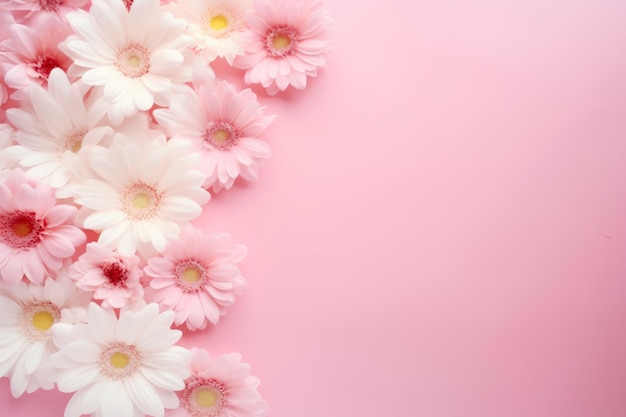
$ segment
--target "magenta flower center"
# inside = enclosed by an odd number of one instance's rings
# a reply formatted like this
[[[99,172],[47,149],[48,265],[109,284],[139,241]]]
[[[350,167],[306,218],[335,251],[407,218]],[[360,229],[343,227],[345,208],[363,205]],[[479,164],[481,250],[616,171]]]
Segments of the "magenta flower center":
[[[45,79],[47,82],[50,72],[55,68],[60,68],[61,66],[59,61],[55,57],[48,55],[42,55],[44,56],[39,56],[38,60],[31,63],[32,68],[39,74],[39,77]]]
[[[104,266],[101,268],[104,275],[108,280],[109,284],[114,287],[125,287],[128,276],[128,271],[118,263],[113,263]]]
[[[124,4],[128,11],[131,7],[133,3],[133,0],[123,0]]]
[[[150,68],[150,54],[147,48],[142,44],[135,42],[131,42],[121,49],[119,50],[115,59],[115,65],[121,73],[130,78],[137,78],[142,76],[148,72]]]
[[[39,1],[41,8],[47,11],[51,11],[55,12],[59,10],[59,6],[64,4],[63,0],[39,0]]]
[[[216,123],[211,123],[204,133],[204,140],[214,148],[221,150],[227,150],[238,142],[239,138],[239,133],[230,122],[218,122]]]
[[[224,385],[215,379],[201,379],[189,382],[182,394],[182,402],[185,407],[193,417],[215,417],[219,415],[221,410],[227,404],[226,391]]]
[[[41,235],[45,228],[43,222],[36,219],[35,213],[29,212],[20,212],[18,211],[0,219],[0,239],[8,246],[18,249],[26,249],[34,247],[40,243],[41,239]]]
[[[270,30],[266,37],[265,45],[270,55],[277,57],[283,57],[292,53],[298,42],[298,36],[295,30],[290,27],[277,27]]]

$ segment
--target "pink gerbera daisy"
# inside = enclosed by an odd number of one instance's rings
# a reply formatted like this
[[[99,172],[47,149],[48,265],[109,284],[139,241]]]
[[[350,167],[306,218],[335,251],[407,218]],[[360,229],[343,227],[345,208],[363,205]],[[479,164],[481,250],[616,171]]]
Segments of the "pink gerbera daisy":
[[[25,276],[32,282],[41,283],[46,273],[52,274],[62,267],[63,261],[73,256],[77,247],[85,242],[86,236],[80,229],[72,225],[77,209],[73,206],[58,204],[53,189],[48,186],[38,184],[28,179],[20,169],[14,169],[0,184],[0,278],[8,283],[17,283]]]
[[[325,66],[327,58],[326,53],[330,37],[330,17],[319,1],[313,0],[304,0],[296,4],[278,3],[258,0],[254,3],[255,13],[247,18],[253,32],[245,55],[236,58],[234,64],[237,68],[247,69],[244,80],[248,83],[261,84],[271,96],[286,89],[290,85],[298,89],[305,89],[308,77],[316,77],[318,68]]]
[[[163,256],[150,258],[144,271],[150,279],[149,286],[146,290],[146,299],[160,304],[162,310],[173,310],[176,314],[174,323],[178,325],[185,323],[190,330],[204,329],[209,321],[216,325],[220,316],[226,314],[226,308],[234,303],[236,294],[240,292],[245,285],[245,281],[236,264],[246,255],[246,248],[242,245],[231,244],[229,235],[224,234],[205,237],[199,230],[187,229],[180,239],[169,244]]]
[[[166,413],[166,417],[263,417],[268,415],[268,406],[257,390],[261,380],[250,375],[251,366],[241,362],[241,355],[237,353],[222,355],[214,359],[204,350],[192,348],[193,359],[190,365],[191,377],[185,381],[185,388],[180,395],[180,407]]]
[[[276,117],[262,114],[264,107],[260,106],[253,92],[247,89],[238,93],[235,88],[224,80],[210,85],[203,85],[195,90],[188,89],[182,94],[173,96],[170,109],[158,109],[153,113],[156,119],[174,139],[190,139],[193,143],[194,149],[203,156],[202,168],[207,177],[204,185],[218,191],[223,188],[230,189],[236,178],[240,176],[248,180],[257,179],[260,163],[271,155],[269,146],[258,138]]]
[[[70,268],[69,276],[75,281],[78,288],[88,291],[94,291],[93,298],[97,300],[103,300],[102,305],[120,308],[126,305],[130,301],[142,298],[144,291],[139,279],[143,274],[139,264],[141,259],[134,255],[121,255],[115,250],[100,245],[94,242],[87,245],[86,251]]]
[[[6,11],[10,11],[20,23],[25,23],[35,25],[42,19],[52,17],[56,19],[57,23],[61,23],[64,16],[68,13],[77,9],[83,8],[90,0],[0,0],[0,10]]]
[[[60,68],[65,72],[69,67],[72,61],[65,54],[60,51],[58,46],[71,32],[67,26],[59,23],[57,19],[49,18],[44,20],[37,28],[19,24],[10,25],[10,38],[1,43],[0,58],[7,69],[5,80],[7,86],[16,90],[11,96],[18,101],[26,98],[25,89],[31,82],[46,87],[50,72],[55,68]]]

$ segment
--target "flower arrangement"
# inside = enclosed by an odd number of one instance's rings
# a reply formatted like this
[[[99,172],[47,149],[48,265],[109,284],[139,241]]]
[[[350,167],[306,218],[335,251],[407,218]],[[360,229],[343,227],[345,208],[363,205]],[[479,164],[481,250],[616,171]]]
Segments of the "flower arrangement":
[[[268,98],[289,88],[303,89],[326,63],[331,19],[318,0],[219,0],[0,0],[0,341],[0,376],[9,377],[11,394],[15,397],[41,389],[72,393],[64,416],[262,417],[269,409],[258,391],[259,382],[237,352],[212,358],[206,350],[176,345],[185,332],[199,331],[217,324],[247,284],[237,264],[246,256],[246,246],[233,242],[228,234],[208,235],[192,226],[213,193],[229,191],[238,181],[254,181],[271,152],[263,133],[274,120],[251,88],[241,90],[216,75],[211,64],[219,60]]]

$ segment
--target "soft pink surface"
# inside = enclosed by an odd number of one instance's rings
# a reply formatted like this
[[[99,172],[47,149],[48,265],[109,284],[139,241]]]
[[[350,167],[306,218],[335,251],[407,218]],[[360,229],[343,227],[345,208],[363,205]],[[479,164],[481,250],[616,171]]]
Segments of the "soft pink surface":
[[[280,116],[267,134],[274,153],[256,183],[221,193],[209,205],[199,224],[208,232],[228,232],[250,248],[242,267],[250,285],[217,328],[185,338],[185,345],[201,345],[214,354],[239,350],[262,382],[260,389],[276,417],[622,417],[626,415],[626,58],[626,2],[613,0],[513,0],[365,1],[330,0],[326,3],[337,21],[331,64],[306,90],[263,100],[269,111]],[[16,400],[10,398],[7,380],[0,380],[2,417],[61,417],[68,395],[42,391]]]

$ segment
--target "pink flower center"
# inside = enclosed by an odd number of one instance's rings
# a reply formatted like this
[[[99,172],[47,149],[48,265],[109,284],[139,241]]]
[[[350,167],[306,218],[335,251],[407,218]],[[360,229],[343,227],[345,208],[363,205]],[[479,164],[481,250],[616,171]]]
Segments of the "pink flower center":
[[[71,152],[76,153],[80,151],[82,146],[82,141],[86,133],[86,130],[80,130],[73,133],[66,138],[65,148]]]
[[[133,3],[133,0],[123,0],[124,4],[128,11],[131,7]]]
[[[291,53],[297,45],[298,40],[298,36],[295,30],[290,27],[277,27],[270,30],[266,37],[265,45],[267,50],[272,56],[279,57],[283,57]]]
[[[47,11],[51,11],[55,12],[59,10],[59,6],[64,4],[63,0],[39,0],[39,1],[41,8]]]
[[[218,122],[216,123],[211,123],[205,131],[204,136],[205,141],[211,145],[214,148],[221,150],[227,150],[238,142],[239,137],[239,133],[233,126],[233,125],[227,122]]]
[[[144,45],[136,42],[131,42],[118,51],[115,61],[115,65],[121,73],[130,78],[136,78],[140,77],[148,72],[150,68],[150,53]]]
[[[206,267],[200,262],[193,260],[188,260],[179,263],[175,269],[175,274],[178,286],[185,292],[197,292],[202,288],[207,279]]]
[[[50,335],[50,327],[59,320],[61,316],[59,308],[51,302],[45,301],[41,301],[39,302],[33,302],[25,305],[22,311],[22,327],[28,339],[36,341],[47,339]]]
[[[118,263],[110,263],[112,264],[105,265],[101,268],[102,272],[108,280],[109,284],[114,287],[122,287],[126,286],[126,282],[128,278],[128,271]]]
[[[137,183],[132,185],[123,193],[122,200],[123,209],[128,215],[136,220],[141,220],[150,218],[154,216],[158,210],[161,200],[161,195],[157,192],[155,188],[143,183]]]
[[[60,68],[61,66],[59,61],[55,57],[48,55],[38,56],[38,60],[31,63],[32,68],[38,73],[40,78],[42,78],[47,81],[50,73],[54,68]]]
[[[18,249],[26,249],[34,247],[40,243],[41,239],[41,234],[45,228],[43,222],[36,219],[35,213],[29,212],[22,212],[18,211],[0,219],[0,239],[9,246]]]
[[[108,346],[101,352],[98,363],[102,374],[112,379],[123,379],[131,375],[137,371],[139,367],[141,359],[140,355],[134,346],[118,342]]]
[[[213,417],[218,416],[223,407],[227,404],[226,391],[224,385],[220,382],[214,379],[198,379],[188,383],[182,395],[182,402],[185,407],[193,417]]]

